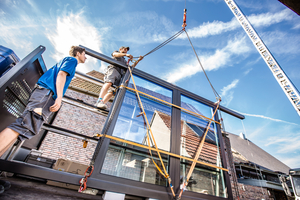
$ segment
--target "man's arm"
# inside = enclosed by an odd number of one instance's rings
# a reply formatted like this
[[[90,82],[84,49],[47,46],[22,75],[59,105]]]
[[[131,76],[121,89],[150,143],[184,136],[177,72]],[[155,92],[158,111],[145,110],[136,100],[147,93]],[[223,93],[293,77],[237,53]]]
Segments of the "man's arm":
[[[64,71],[59,71],[59,72],[57,76],[56,85],[56,89],[57,97],[54,104],[50,107],[50,111],[53,112],[54,112],[58,111],[61,106],[61,103],[63,95],[63,91],[66,80],[66,75],[67,77],[68,73]]]
[[[114,52],[112,55],[115,57],[121,57],[125,56],[131,58],[132,60],[133,56],[130,54],[122,53],[118,52]]]

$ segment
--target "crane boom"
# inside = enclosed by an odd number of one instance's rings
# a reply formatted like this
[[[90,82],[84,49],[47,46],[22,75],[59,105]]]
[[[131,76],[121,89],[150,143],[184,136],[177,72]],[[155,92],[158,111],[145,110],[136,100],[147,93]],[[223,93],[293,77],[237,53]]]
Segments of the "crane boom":
[[[260,38],[246,17],[242,12],[234,1],[235,0],[224,0],[245,31],[260,54],[268,66],[275,78],[286,95],[297,112],[300,117],[300,96],[298,91],[294,86],[280,66],[270,52],[266,46]]]

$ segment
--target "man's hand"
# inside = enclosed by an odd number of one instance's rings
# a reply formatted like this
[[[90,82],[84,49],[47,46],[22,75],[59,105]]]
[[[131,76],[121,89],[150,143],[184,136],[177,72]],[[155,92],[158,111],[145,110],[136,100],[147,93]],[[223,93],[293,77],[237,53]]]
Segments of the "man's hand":
[[[139,56],[138,62],[139,61],[141,61],[144,57],[143,56]]]
[[[126,57],[129,57],[131,59],[134,57],[130,54],[126,54]]]
[[[58,98],[54,101],[56,102],[48,109],[52,112],[56,112],[60,109],[62,100],[62,98]]]
[[[145,57],[141,56],[140,56],[138,60],[131,66],[134,67],[140,62],[138,61],[140,61]]]

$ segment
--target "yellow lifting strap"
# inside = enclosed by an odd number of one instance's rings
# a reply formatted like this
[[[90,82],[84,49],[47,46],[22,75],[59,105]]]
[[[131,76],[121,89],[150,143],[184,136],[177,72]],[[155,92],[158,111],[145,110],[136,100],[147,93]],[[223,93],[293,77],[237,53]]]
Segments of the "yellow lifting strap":
[[[189,110],[184,108],[168,102],[153,96],[142,92],[136,89],[135,89],[128,87],[127,87],[122,84],[122,85],[118,86],[121,88],[125,88],[132,91],[137,92],[145,96],[147,96],[151,98],[164,103],[174,107],[178,108],[194,115],[198,116],[207,121],[213,121],[213,122],[218,124],[221,125],[221,123],[205,116]]]
[[[157,151],[155,148],[146,146],[141,144],[130,141],[113,136],[108,135],[96,134],[95,133],[94,137],[103,137],[120,142],[135,146],[146,149],[159,152],[163,154],[165,154],[174,157],[187,160],[192,162],[195,161],[196,163],[204,165],[210,167],[218,169],[225,171],[228,171],[228,169],[224,168],[214,165],[203,162],[196,160],[195,160],[191,158],[172,153],[162,150],[158,149]]]
[[[149,133],[151,134],[152,140],[157,153],[161,163],[164,173],[155,162],[153,158],[151,150],[149,149],[150,155],[151,153],[151,158],[156,167],[163,176],[167,179],[168,179],[169,185],[173,195],[175,198],[175,194],[173,189],[173,185],[171,184],[171,180],[167,171],[164,165],[163,161],[159,152],[158,149],[155,139],[153,134],[149,123],[147,117],[141,100],[139,95],[139,91],[137,90],[136,86],[132,73],[131,67],[128,61],[128,67],[132,80],[138,101],[139,105],[147,125],[147,137],[148,145],[150,148],[150,140]]]
[[[181,190],[179,195],[178,198],[179,199],[181,198],[182,194],[185,189],[185,188],[188,184],[188,182],[193,172],[196,165],[196,162],[198,159],[202,150],[205,140],[205,139],[210,128],[211,122],[212,122],[211,120],[207,126],[206,130],[202,137],[200,144],[198,148],[192,164],[186,177],[181,186]],[[220,104],[220,99],[217,103],[217,105],[212,117],[212,119],[214,118],[215,114],[216,114]]]

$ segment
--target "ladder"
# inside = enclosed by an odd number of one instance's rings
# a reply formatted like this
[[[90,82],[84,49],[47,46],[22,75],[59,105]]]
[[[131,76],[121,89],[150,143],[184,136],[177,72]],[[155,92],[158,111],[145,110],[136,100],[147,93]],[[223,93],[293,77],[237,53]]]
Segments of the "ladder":
[[[277,81],[298,114],[300,117],[300,96],[299,92],[282,69],[270,52],[258,35],[246,17],[242,12],[234,1],[235,0],[224,0],[245,31],[260,54],[268,66]]]

